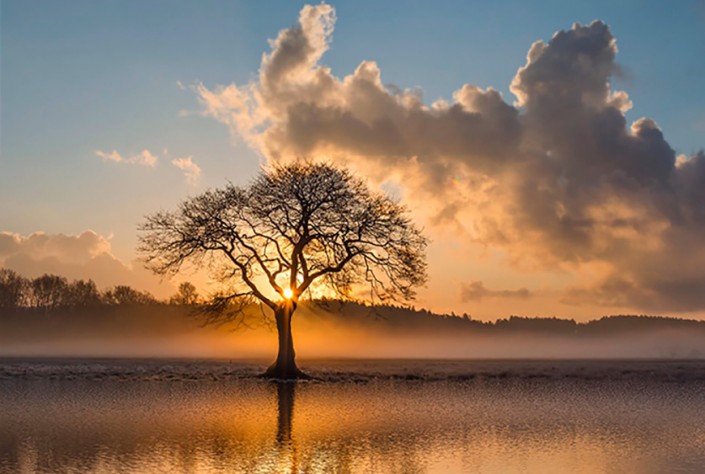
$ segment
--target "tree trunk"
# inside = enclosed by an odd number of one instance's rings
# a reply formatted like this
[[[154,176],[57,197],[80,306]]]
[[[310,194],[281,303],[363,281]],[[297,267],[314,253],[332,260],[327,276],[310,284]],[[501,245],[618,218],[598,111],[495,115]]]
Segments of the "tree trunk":
[[[287,380],[306,378],[308,377],[297,368],[295,361],[295,354],[291,329],[291,320],[297,304],[291,301],[286,301],[277,307],[275,311],[275,318],[277,326],[278,338],[278,353],[277,358],[273,364],[269,367],[263,375],[268,378],[273,378]]]

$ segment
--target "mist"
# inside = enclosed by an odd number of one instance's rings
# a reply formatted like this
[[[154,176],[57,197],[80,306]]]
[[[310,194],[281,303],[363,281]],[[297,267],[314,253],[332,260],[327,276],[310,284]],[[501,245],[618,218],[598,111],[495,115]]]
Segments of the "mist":
[[[301,306],[293,321],[293,335],[298,359],[409,359],[680,359],[705,357],[705,323],[680,319],[627,317],[607,318],[587,323],[575,323],[570,320],[513,318],[492,323],[484,323],[465,318],[392,307],[368,307],[363,305],[334,303],[326,305]],[[108,310],[20,312],[0,316],[0,357],[155,358],[274,359],[277,349],[277,334],[269,315],[255,307],[249,308],[243,319],[219,326],[204,326],[202,317],[185,307],[158,306],[115,307]]]

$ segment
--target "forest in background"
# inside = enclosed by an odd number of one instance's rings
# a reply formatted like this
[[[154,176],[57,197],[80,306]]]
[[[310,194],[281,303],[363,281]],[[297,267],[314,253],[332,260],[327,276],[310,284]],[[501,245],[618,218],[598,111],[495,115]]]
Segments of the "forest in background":
[[[531,317],[515,315],[489,322],[476,320],[467,314],[438,314],[411,306],[383,304],[377,305],[324,299],[302,303],[294,322],[294,336],[301,347],[299,354],[305,357],[479,357],[484,358],[527,357],[548,357],[589,358],[596,357],[705,358],[705,321],[646,315],[611,315],[584,322],[553,317]],[[128,286],[117,286],[100,291],[91,280],[70,281],[54,274],[28,279],[6,269],[0,269],[0,356],[36,356],[243,357],[270,357],[274,352],[276,337],[271,316],[264,308],[251,304],[241,317],[220,325],[208,325],[200,309],[202,300],[193,285],[184,282],[170,299],[162,301]]]

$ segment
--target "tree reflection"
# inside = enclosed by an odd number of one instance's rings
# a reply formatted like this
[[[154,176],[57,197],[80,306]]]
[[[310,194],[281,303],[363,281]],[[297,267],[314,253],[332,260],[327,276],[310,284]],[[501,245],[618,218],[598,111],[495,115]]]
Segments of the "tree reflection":
[[[276,440],[280,458],[282,462],[289,465],[287,471],[293,473],[298,472],[298,463],[296,445],[292,433],[296,385],[297,381],[276,381],[278,409],[277,416],[277,431]]]

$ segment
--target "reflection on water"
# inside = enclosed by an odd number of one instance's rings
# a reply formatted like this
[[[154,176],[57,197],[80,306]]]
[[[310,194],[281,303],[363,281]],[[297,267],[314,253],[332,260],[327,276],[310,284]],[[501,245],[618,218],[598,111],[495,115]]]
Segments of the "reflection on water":
[[[309,369],[324,380],[276,384],[251,377],[254,368],[213,362],[130,363],[110,364],[23,362],[0,363],[0,472],[147,473],[367,472],[371,473],[466,472],[703,472],[705,461],[705,362],[662,363],[390,362],[347,362],[309,363]]]
[[[290,458],[290,462],[285,462],[281,470],[285,470],[289,472],[299,472],[298,468],[296,446],[292,437],[292,422],[294,410],[294,400],[296,387],[297,383],[293,382],[276,382],[278,406],[277,417],[277,446],[279,451],[287,454],[284,459]]]

